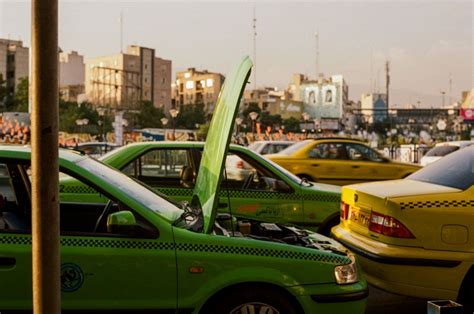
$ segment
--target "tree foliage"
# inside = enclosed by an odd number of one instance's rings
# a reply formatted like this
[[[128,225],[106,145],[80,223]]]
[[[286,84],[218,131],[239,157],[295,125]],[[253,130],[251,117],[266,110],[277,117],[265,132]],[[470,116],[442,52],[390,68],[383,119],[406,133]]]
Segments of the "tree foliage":
[[[25,77],[20,79],[20,83],[17,85],[15,93],[13,106],[12,111],[21,112],[28,112],[29,102],[29,82],[28,77]]]
[[[6,100],[7,95],[6,82],[3,77],[3,76],[0,72],[0,104],[4,104]]]
[[[133,126],[136,128],[158,128],[162,127],[161,118],[165,117],[164,110],[161,108],[157,108],[149,101],[143,101],[141,105],[141,109],[137,116],[136,125]]]
[[[291,117],[283,121],[283,123],[286,132],[300,132],[300,121],[297,119],[293,117]]]
[[[179,108],[179,113],[176,119],[176,127],[179,128],[192,129],[196,129],[196,124],[203,125],[206,121],[206,115],[204,109],[204,104],[194,104],[192,105],[181,105]]]

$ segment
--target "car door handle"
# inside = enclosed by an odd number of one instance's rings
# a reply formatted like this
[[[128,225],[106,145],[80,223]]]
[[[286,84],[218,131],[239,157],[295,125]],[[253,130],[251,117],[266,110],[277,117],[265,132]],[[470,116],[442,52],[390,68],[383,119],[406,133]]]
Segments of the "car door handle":
[[[357,165],[353,165],[352,168],[359,168],[361,167]]]
[[[313,167],[318,167],[320,165],[318,164],[312,164]]]
[[[16,263],[16,259],[11,257],[0,257],[0,267],[10,267],[15,265]]]

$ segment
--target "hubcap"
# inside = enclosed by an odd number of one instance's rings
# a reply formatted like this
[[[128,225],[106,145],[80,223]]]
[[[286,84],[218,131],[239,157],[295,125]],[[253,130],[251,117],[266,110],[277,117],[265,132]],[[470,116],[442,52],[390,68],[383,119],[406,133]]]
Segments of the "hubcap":
[[[259,302],[250,302],[248,303],[242,304],[230,311],[230,314],[279,314],[280,312],[272,306],[271,305]]]

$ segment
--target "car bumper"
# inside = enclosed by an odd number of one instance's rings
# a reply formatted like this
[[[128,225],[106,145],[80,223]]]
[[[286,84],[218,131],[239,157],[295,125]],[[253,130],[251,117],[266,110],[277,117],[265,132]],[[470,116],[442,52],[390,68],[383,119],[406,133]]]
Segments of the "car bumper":
[[[390,245],[350,232],[342,226],[338,225],[332,229],[332,236],[357,255],[360,264],[367,280],[371,284],[384,290],[399,294],[425,298],[456,299],[463,279],[472,264],[464,261],[469,260],[468,254],[463,253],[428,250],[420,248],[406,247],[401,247]]]
[[[368,289],[366,281],[363,279],[357,283],[349,285],[324,284],[320,285],[299,286],[291,287],[290,290],[297,298],[303,308],[305,313],[351,313],[365,313],[368,294]]]

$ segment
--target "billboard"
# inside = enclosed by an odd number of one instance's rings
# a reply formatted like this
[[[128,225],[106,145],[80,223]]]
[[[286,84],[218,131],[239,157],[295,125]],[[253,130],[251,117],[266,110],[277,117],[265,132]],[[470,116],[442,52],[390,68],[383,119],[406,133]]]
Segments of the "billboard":
[[[301,87],[301,93],[304,105],[305,112],[309,113],[312,118],[342,118],[343,92],[342,90],[343,86],[343,81],[339,82],[332,82],[330,81],[322,84],[317,83],[303,84]]]

